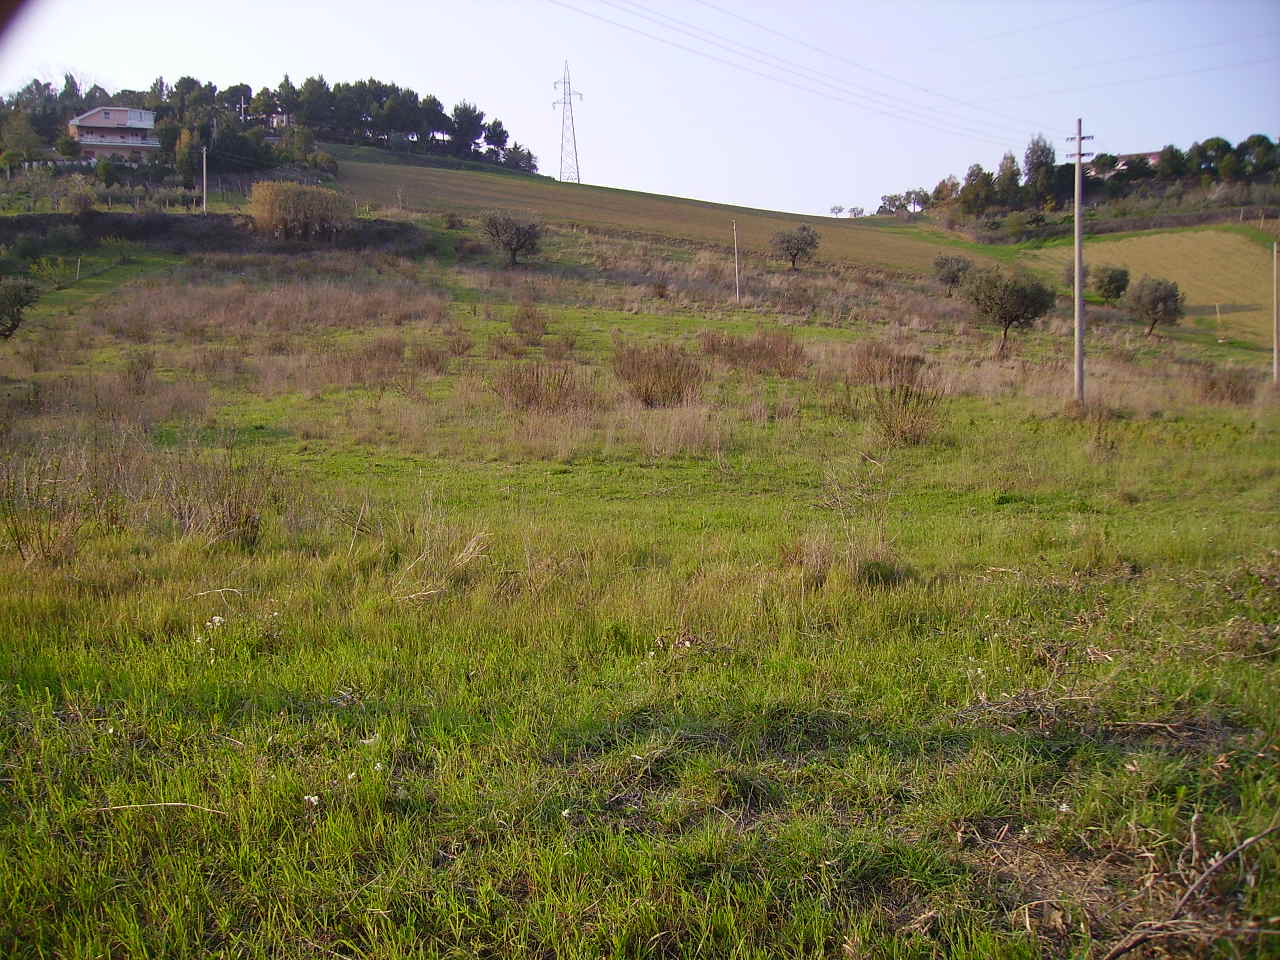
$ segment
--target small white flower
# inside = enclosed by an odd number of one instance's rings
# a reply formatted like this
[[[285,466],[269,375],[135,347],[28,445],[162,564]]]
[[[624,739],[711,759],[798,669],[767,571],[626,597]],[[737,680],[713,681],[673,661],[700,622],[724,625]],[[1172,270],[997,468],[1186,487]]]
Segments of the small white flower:
[[[319,796],[312,795],[308,795],[303,798],[305,805],[312,807],[318,807],[320,800]]]
[[[381,762],[377,762],[374,767],[375,771],[379,772],[383,770],[383,765]]]
[[[1061,802],[1057,807],[1058,811],[1065,813],[1071,812],[1071,808],[1069,804],[1065,802]]]

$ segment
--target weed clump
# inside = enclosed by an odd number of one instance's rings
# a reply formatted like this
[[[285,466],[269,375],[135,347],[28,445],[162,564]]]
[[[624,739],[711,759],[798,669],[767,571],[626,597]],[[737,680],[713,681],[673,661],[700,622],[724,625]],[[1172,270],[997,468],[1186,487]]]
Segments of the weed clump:
[[[1246,405],[1252,403],[1257,394],[1258,382],[1256,376],[1249,370],[1239,367],[1218,367],[1206,364],[1195,373],[1193,380],[1197,395],[1201,401],[1211,403]]]
[[[572,355],[576,346],[576,337],[571,334],[565,334],[546,341],[543,348],[544,355],[549,361],[562,362],[568,360]]]
[[[528,346],[534,346],[540,344],[548,329],[546,315],[531,301],[526,300],[520,304],[511,319],[511,327],[522,343]]]
[[[746,368],[758,373],[790,377],[800,376],[810,361],[803,346],[791,333],[784,331],[761,331],[750,337],[704,330],[698,337],[704,354],[716,357],[733,366]]]
[[[562,412],[597,409],[603,401],[594,386],[567,366],[542,363],[511,363],[496,372],[489,386],[509,407],[524,411],[537,410],[549,412]]]
[[[669,407],[689,403],[697,397],[707,377],[707,372],[703,365],[684,348],[676,344],[662,343],[647,345],[628,344],[618,341],[613,366],[616,374],[633,397],[646,407]]]
[[[921,356],[900,351],[882,342],[869,341],[856,344],[844,357],[842,367],[843,393],[833,405],[834,412],[856,418],[869,417],[884,443],[892,445],[913,445],[923,443],[933,436],[942,422],[942,393],[929,384],[925,376],[925,361]],[[855,386],[869,388],[860,398],[854,391]]]

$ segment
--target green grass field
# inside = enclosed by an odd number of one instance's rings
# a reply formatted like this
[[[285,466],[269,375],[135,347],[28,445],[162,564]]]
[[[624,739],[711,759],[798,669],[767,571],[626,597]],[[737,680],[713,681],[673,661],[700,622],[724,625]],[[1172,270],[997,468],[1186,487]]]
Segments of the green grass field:
[[[1170,336],[1147,340],[1118,317],[1093,329],[1090,410],[1068,407],[1070,338],[1060,315],[994,357],[992,332],[928,282],[842,265],[792,274],[754,259],[740,307],[719,250],[555,228],[531,265],[507,271],[474,235],[428,223],[439,258],[326,250],[173,256],[134,251],[125,270],[48,297],[0,354],[0,949],[14,957],[572,957],[1099,958],[1137,929],[1158,935],[1129,956],[1274,957],[1280,890],[1275,833],[1213,870],[1217,858],[1279,822],[1280,414],[1249,350]],[[634,195],[537,183],[544,196],[603,197],[592,223],[694,239],[724,212],[708,205],[634,222]],[[423,189],[468,189],[422,206],[492,204],[486,176],[424,169]],[[879,237],[927,263],[926,242],[890,229],[843,226],[851,252]]]
[[[1102,236],[1085,241],[1086,262],[1127,267],[1134,281],[1143,274],[1174,279],[1185,293],[1188,324],[1219,336],[1240,337],[1259,344],[1270,344],[1273,307],[1270,248],[1228,228],[1205,228],[1115,237]],[[1065,244],[1041,251],[1024,253],[1022,258],[1031,265],[1044,267],[1059,275],[1072,257],[1070,246]]]

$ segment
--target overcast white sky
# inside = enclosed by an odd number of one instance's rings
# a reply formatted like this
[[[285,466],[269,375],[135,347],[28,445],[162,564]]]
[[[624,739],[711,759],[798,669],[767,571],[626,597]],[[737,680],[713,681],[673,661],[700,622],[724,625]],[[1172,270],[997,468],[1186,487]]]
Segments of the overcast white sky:
[[[295,83],[320,72],[332,83],[372,76],[434,94],[447,106],[470,98],[537,154],[544,174],[559,170],[560,126],[553,87],[567,58],[583,100],[575,106],[583,182],[798,212],[824,213],[832,203],[876,208],[880,194],[926,186],[977,161],[992,169],[1007,148],[1020,158],[1029,136],[1043,130],[1065,157],[1076,116],[1083,116],[1094,149],[1120,154],[1223,135],[1234,143],[1255,132],[1280,137],[1280,3],[1275,0],[987,0],[883,0],[774,3],[752,0],[484,0],[453,2],[274,3],[233,0],[199,8],[163,0],[31,0],[0,41],[0,90],[11,92],[33,77],[60,81],[65,70],[111,89],[148,87],[156,76],[275,87],[287,71]]]

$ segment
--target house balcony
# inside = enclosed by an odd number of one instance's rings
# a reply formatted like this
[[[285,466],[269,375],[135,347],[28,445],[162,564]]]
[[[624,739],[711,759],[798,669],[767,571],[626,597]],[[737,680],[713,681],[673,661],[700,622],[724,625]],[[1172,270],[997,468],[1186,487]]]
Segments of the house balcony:
[[[160,140],[152,138],[133,138],[122,136],[115,137],[111,136],[82,134],[76,138],[82,147],[105,148],[119,148],[124,151],[139,150],[158,150],[161,146]]]

